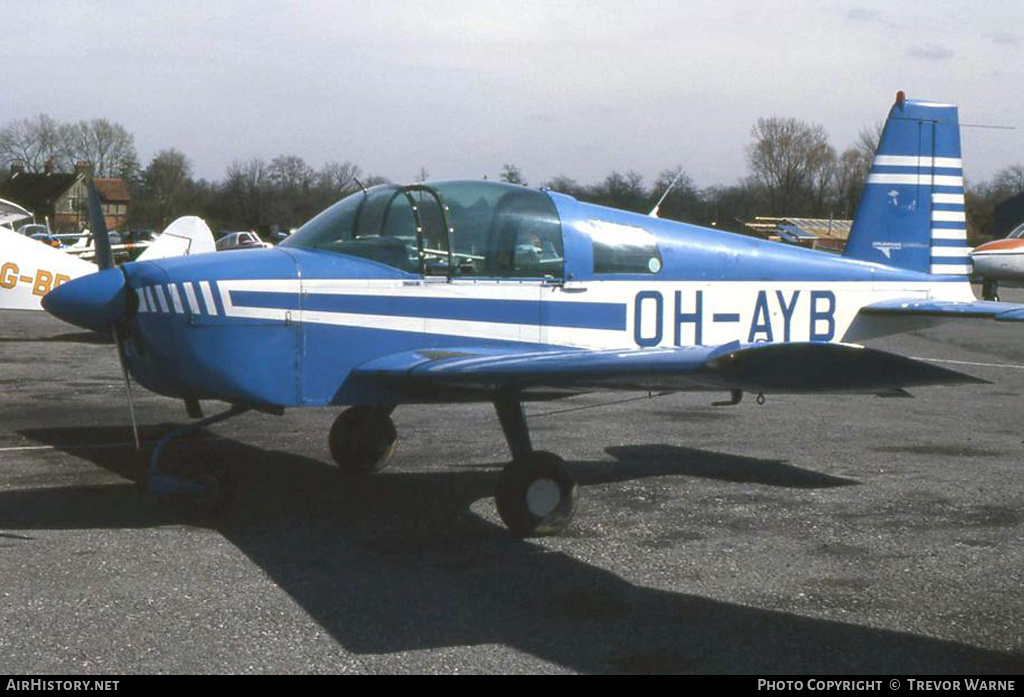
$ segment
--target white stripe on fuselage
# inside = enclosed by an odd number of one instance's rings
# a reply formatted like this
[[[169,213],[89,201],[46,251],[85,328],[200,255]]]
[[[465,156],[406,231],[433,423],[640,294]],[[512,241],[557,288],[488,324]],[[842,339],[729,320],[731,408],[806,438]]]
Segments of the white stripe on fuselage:
[[[717,345],[735,341],[783,341],[806,341],[829,336],[829,341],[853,340],[903,331],[899,321],[888,317],[885,322],[856,316],[863,306],[896,298],[974,301],[967,282],[744,282],[600,281],[555,286],[511,281],[406,282],[338,279],[305,281],[291,280],[224,280],[217,283],[226,317],[282,321],[289,320],[312,324],[449,336],[474,340],[499,340],[591,348],[631,348],[639,345],[693,345],[699,324],[702,344]],[[417,299],[475,299],[624,305],[625,326],[621,329],[548,326],[538,324],[485,321],[477,319],[441,319],[412,315],[393,315],[236,306],[231,291],[297,294],[301,291],[306,295],[346,295]],[[699,322],[694,319],[699,294],[702,306]],[[580,307],[583,324],[589,309]]]

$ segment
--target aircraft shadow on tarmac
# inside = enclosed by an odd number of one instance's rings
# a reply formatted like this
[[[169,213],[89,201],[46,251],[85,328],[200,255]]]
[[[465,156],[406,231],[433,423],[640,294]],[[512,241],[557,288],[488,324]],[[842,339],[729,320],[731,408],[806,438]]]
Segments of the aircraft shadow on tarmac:
[[[498,465],[428,473],[387,472],[368,478],[342,477],[332,465],[295,454],[258,448],[228,439],[204,439],[168,452],[168,462],[187,468],[189,459],[201,454],[222,462],[238,494],[232,505],[216,522],[207,522],[246,554],[347,650],[361,655],[499,643],[568,668],[584,672],[937,673],[1021,672],[1024,657],[906,633],[805,617],[638,586],[604,570],[527,541],[517,540],[469,509],[474,502],[492,494]],[[32,530],[137,527],[196,522],[195,518],[166,502],[157,502],[136,486],[115,484],[0,492],[0,529],[30,538]],[[764,466],[770,483],[785,486],[835,486],[851,482],[807,472],[781,463],[662,445],[609,448],[618,463],[572,463],[583,485],[675,474],[759,482],[750,470]],[[126,436],[124,429],[64,429],[30,429],[19,433],[134,480],[140,479],[142,458],[125,448],[74,447]]]

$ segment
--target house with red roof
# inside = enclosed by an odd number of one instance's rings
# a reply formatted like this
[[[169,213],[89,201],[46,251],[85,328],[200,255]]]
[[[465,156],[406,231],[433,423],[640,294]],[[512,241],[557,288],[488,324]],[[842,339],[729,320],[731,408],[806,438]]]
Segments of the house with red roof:
[[[120,230],[126,226],[131,195],[124,180],[117,178],[92,178],[90,164],[85,162],[76,163],[73,173],[55,172],[52,161],[46,163],[43,172],[26,172],[20,163],[12,163],[9,177],[0,184],[0,197],[18,204],[33,212],[36,222],[45,222],[52,231],[60,233],[78,233],[88,226],[87,183],[92,179],[100,197],[108,230]]]

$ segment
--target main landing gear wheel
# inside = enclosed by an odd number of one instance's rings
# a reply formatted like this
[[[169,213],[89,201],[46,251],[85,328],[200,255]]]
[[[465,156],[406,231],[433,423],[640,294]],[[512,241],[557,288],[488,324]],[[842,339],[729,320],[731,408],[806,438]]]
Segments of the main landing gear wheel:
[[[499,515],[512,534],[521,537],[534,537],[554,535],[562,531],[570,522],[576,509],[578,492],[577,483],[563,460],[550,452],[533,451],[507,465],[502,472],[495,494],[496,505]]]
[[[394,407],[366,407],[360,406],[347,409],[338,416],[331,427],[328,440],[331,456],[338,465],[341,472],[348,474],[366,474],[380,471],[387,465],[395,450],[398,440],[397,431],[390,415]]]

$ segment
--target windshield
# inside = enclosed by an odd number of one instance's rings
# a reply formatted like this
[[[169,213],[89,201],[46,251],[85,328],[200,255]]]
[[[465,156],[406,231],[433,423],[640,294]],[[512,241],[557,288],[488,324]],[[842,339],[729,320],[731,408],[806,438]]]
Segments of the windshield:
[[[416,228],[400,186],[378,186],[367,191],[352,194],[322,212],[308,222],[280,245],[323,250],[366,258],[411,272],[419,272]],[[390,221],[386,220],[386,212],[397,199],[398,201]]]
[[[560,222],[554,205],[544,192],[516,185],[484,181],[451,181],[401,187],[387,184],[348,196],[308,222],[281,244],[353,255],[383,263],[412,273],[469,277],[522,277],[561,278],[564,264]]]

